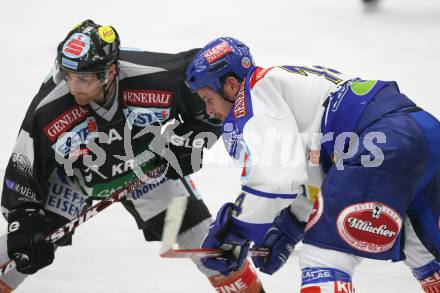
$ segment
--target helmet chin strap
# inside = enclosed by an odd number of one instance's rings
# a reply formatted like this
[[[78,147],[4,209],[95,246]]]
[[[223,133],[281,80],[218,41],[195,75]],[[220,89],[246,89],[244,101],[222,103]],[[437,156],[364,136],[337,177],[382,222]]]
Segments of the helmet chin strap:
[[[106,99],[109,97],[109,93],[111,96],[114,92],[114,88],[115,82],[114,80],[110,83],[106,80],[103,91],[104,96],[104,100],[108,100]]]
[[[232,104],[235,103],[235,98],[231,98],[229,97],[225,94],[223,89],[221,89],[218,93],[222,98],[223,99],[228,102]]]
[[[104,83],[103,93],[104,97],[104,102],[107,101],[112,98],[112,97],[115,93],[116,75],[116,73],[112,81],[109,84],[109,69],[105,74],[103,83]]]

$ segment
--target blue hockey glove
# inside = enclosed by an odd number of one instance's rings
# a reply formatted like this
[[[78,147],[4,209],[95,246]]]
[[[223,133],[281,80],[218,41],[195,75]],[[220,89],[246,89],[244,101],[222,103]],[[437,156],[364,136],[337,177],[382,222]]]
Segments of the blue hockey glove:
[[[219,209],[215,222],[209,227],[209,232],[202,244],[202,248],[218,248],[224,251],[224,255],[217,257],[207,257],[201,259],[202,264],[207,268],[217,271],[226,276],[233,271],[239,270],[242,266],[247,256],[250,244],[250,240],[245,239],[240,236],[239,233],[233,231],[232,218],[232,213],[234,209],[234,203],[226,203]]]
[[[303,238],[305,223],[299,222],[294,215],[291,214],[289,207],[282,210],[279,215],[275,219],[271,227],[267,232],[261,246],[270,249],[270,254],[263,257],[259,256],[251,257],[255,265],[261,272],[272,275],[282,267],[292,253],[296,244]]]

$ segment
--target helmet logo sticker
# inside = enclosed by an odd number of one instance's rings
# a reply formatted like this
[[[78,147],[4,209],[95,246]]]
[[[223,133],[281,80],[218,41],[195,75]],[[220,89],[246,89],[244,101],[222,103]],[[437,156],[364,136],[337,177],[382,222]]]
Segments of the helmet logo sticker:
[[[232,52],[232,47],[230,46],[228,42],[224,41],[219,44],[216,45],[205,52],[204,56],[208,63],[210,64],[216,61],[226,55]]]
[[[74,70],[76,70],[78,67],[78,62],[70,60],[66,58],[62,57],[62,65],[65,67],[70,68]]]
[[[90,47],[90,40],[89,36],[86,35],[81,33],[75,33],[66,41],[63,47],[63,53],[66,57],[71,58],[79,58],[83,56],[89,51]]]
[[[116,35],[112,27],[110,26],[101,26],[100,28],[99,26],[98,32],[99,36],[106,42],[108,43],[112,43],[115,41],[116,37]]]
[[[251,62],[249,58],[248,57],[244,57],[242,60],[242,66],[245,68],[249,68],[251,64]]]

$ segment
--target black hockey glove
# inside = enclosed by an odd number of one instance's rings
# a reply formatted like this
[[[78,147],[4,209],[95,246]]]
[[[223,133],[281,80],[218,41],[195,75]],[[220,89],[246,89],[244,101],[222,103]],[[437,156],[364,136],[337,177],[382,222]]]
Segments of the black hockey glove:
[[[52,222],[41,210],[29,209],[25,210],[15,210],[10,212],[8,216],[8,223],[7,246],[8,254],[9,258],[15,261],[17,270],[22,273],[27,274],[33,274],[42,268],[51,264],[54,258],[54,245],[43,239],[43,235],[54,229]]]

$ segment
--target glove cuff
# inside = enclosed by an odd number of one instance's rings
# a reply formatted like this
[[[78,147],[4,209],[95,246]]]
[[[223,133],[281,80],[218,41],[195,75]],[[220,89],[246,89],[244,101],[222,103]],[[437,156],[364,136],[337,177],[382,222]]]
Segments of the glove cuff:
[[[248,240],[241,235],[234,229],[234,225],[233,221],[232,214],[235,208],[235,203],[228,202],[223,205],[218,212],[216,219],[214,223],[210,228],[211,232],[210,233],[215,236],[216,239],[221,243],[226,243],[238,246],[244,245]]]
[[[8,222],[14,221],[15,220],[24,218],[36,215],[40,215],[45,216],[45,214],[43,210],[41,209],[31,208],[29,209],[16,209],[11,211],[7,214],[7,218]]]
[[[290,211],[290,206],[281,211],[279,215],[275,218],[274,225],[281,231],[291,240],[293,244],[295,244],[302,240],[306,223],[299,221]]]
[[[36,232],[45,233],[53,229],[53,224],[51,220],[45,214],[43,210],[39,209],[18,209],[10,212],[7,217],[8,223],[8,232],[13,233],[18,231],[25,232]]]

